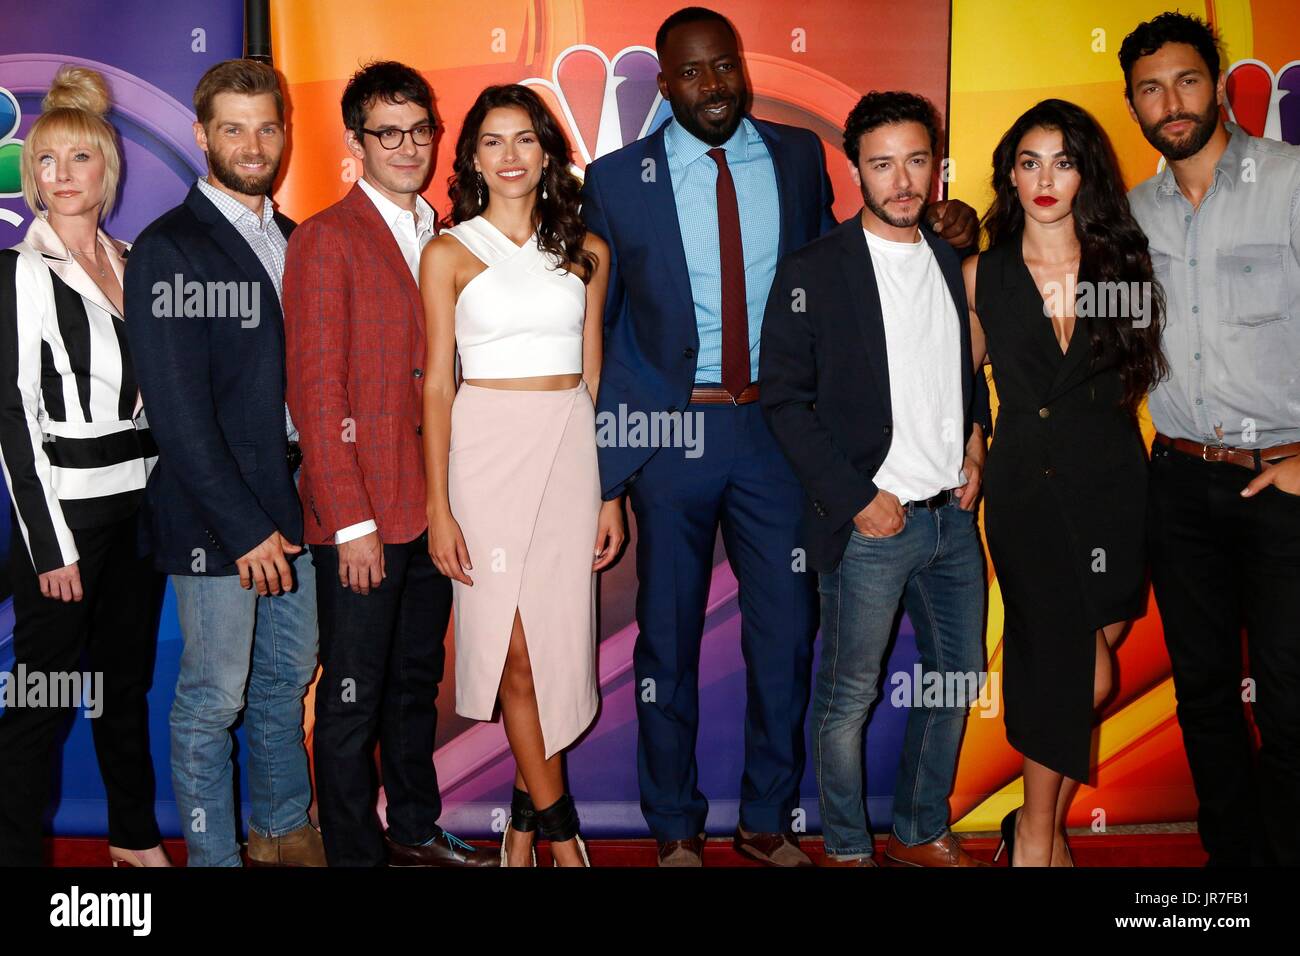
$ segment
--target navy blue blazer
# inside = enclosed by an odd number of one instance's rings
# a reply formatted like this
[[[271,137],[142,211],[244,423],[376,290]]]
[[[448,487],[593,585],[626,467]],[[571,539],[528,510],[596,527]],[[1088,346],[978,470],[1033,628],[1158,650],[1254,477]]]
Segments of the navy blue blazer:
[[[174,574],[232,575],[238,572],[234,562],[277,530],[295,544],[304,539],[301,506],[287,460],[285,421],[285,340],[281,309],[274,284],[245,239],[195,185],[182,203],[149,225],[134,243],[125,274],[125,323],[148,422],[160,451],[146,488],[144,532],[159,570]],[[226,305],[197,316],[175,315],[177,280],[201,283],[205,294],[225,283],[257,283],[257,323]],[[287,237],[294,222],[276,213],[275,222]]]
[[[886,457],[892,440],[892,407],[882,307],[860,213],[781,261],[766,306],[760,351],[761,402],[766,419],[805,490],[802,539],[813,571],[831,571],[839,564],[851,532],[853,519],[878,493],[873,478]],[[949,244],[924,227],[919,232],[930,245],[952,296],[960,322],[960,368],[964,413],[964,436],[969,436],[973,420],[990,432],[988,387],[983,374],[973,374],[969,317],[960,257]]]
[[[620,405],[627,414],[686,410],[694,380],[699,343],[694,304],[661,125],[653,134],[595,160],[586,170],[582,211],[587,227],[607,241],[611,250],[610,279],[604,314],[604,356],[599,384],[597,414],[609,413],[618,421]],[[819,138],[810,130],[749,118],[763,139],[773,162],[779,197],[780,221],[779,256],[802,246],[835,225],[831,207],[833,195]],[[657,448],[602,446],[598,450],[603,498],[615,498],[633,482]]]

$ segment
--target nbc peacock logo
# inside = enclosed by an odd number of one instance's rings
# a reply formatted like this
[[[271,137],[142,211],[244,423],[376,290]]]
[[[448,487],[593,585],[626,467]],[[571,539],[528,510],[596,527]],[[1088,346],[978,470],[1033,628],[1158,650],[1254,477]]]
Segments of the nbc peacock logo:
[[[579,175],[595,159],[631,143],[652,131],[671,110],[659,93],[657,81],[659,66],[654,50],[641,46],[626,47],[611,58],[594,46],[579,44],[564,49],[555,59],[551,79],[537,77],[521,80],[522,85],[532,86],[565,126],[574,149],[574,171]]]
[[[20,162],[22,141],[14,138],[21,121],[21,111],[16,97],[8,90],[0,86],[0,200],[21,196],[21,183]],[[0,221],[16,227],[21,225],[24,219],[17,213],[0,205]]]
[[[1275,73],[1268,64],[1256,59],[1244,59],[1235,62],[1228,70],[1226,92],[1232,119],[1250,134],[1286,142],[1293,145],[1300,145],[1300,60],[1292,60]]]

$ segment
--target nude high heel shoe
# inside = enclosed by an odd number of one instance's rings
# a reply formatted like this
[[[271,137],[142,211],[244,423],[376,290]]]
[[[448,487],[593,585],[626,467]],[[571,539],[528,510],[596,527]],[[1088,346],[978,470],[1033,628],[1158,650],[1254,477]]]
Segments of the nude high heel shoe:
[[[519,832],[535,833],[538,826],[538,815],[528,793],[515,788],[512,795],[511,811],[503,834],[500,852],[500,867],[508,867],[507,843],[512,831]],[[535,844],[530,849],[532,868],[537,866]]]
[[[570,839],[575,839],[584,867],[592,866],[584,842],[578,833],[579,823],[576,807],[571,796],[566,793],[550,807],[537,811],[537,819],[543,834],[553,843],[564,842]],[[559,866],[558,861],[553,857],[553,866]]]
[[[110,864],[114,869],[123,866],[137,868],[143,868],[147,866],[135,851],[109,845]],[[161,867],[171,867],[172,864],[161,844],[156,847],[163,850],[164,863],[157,865]]]

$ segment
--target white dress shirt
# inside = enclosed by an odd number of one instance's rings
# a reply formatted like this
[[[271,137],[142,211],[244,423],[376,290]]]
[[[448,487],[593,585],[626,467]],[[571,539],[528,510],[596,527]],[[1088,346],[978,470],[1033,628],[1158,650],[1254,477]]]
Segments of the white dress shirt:
[[[415,200],[416,210],[415,214],[398,206],[362,178],[358,181],[361,188],[372,201],[391,232],[417,283],[420,257],[424,247],[434,236],[436,217],[433,209],[423,197],[417,194]],[[373,518],[337,530],[334,537],[336,545],[362,537],[377,530],[377,525]]]

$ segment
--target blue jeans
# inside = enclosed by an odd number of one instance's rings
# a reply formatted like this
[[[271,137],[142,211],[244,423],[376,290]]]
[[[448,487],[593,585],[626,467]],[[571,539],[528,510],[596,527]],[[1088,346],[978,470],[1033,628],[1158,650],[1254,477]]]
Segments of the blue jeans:
[[[258,597],[255,589],[242,589],[238,576],[172,576],[184,644],[171,714],[171,768],[178,811],[187,846],[189,866],[240,866],[241,862],[236,833],[236,807],[232,762],[232,728],[243,710],[249,756],[250,829],[272,838],[306,825],[312,792],[303,737],[304,695],[316,668],[318,639],[314,565],[304,552],[293,563],[294,589],[278,596]]]
[[[901,602],[913,624],[923,672],[944,674],[944,686],[959,692],[913,708],[908,717],[893,806],[893,833],[904,845],[913,846],[938,840],[948,829],[948,804],[965,717],[974,700],[960,675],[972,674],[976,692],[982,684],[985,583],[983,556],[974,514],[951,504],[932,510],[908,506],[902,531],[887,538],[868,538],[854,529],[838,568],[820,575],[822,646],[813,705],[814,753],[826,853],[847,858],[870,856],[874,850],[864,803],[864,731],[871,705],[877,696],[881,669]]]

